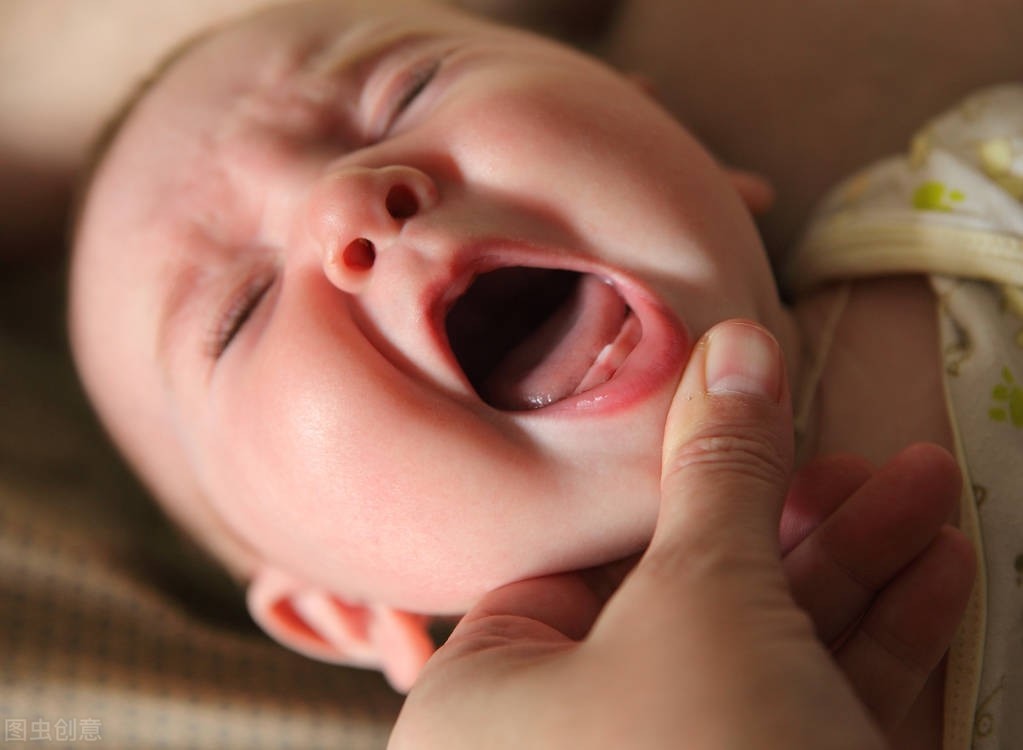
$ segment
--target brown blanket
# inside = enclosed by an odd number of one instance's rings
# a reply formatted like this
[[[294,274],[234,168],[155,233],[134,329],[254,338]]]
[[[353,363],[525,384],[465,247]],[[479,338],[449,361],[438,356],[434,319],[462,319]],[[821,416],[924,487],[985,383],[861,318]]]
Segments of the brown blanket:
[[[273,644],[248,621],[240,591],[210,562],[171,529],[113,453],[94,420],[75,381],[63,333],[62,273],[56,262],[49,268],[0,267],[0,717],[4,742],[33,747],[174,748],[383,748],[401,702],[378,675],[314,663]]]

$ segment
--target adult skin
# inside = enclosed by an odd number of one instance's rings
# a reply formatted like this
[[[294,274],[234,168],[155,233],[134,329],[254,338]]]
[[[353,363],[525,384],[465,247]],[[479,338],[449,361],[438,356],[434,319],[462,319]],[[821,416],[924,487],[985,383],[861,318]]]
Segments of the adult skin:
[[[779,353],[768,333],[746,321],[730,321],[714,327],[698,345],[685,372],[668,419],[663,457],[662,502],[656,533],[645,556],[602,610],[581,578],[565,575],[515,584],[495,592],[469,613],[424,671],[408,699],[391,740],[390,750],[445,748],[662,748],[666,747],[791,749],[881,748],[894,732],[952,635],[958,615],[915,622],[923,611],[953,613],[946,585],[959,597],[969,590],[973,573],[969,544],[949,526],[884,589],[833,658],[823,647],[806,612],[794,603],[779,556],[777,528],[792,461],[790,405]],[[929,495],[927,464],[941,471],[942,459],[933,453],[867,480],[858,491],[915,490]]]

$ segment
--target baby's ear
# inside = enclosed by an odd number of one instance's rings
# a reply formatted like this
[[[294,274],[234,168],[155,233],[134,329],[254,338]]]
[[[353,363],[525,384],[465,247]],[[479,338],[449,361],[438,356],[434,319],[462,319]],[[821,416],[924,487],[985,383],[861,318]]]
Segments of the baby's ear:
[[[775,191],[770,181],[764,176],[757,173],[724,166],[725,173],[745,204],[752,214],[761,215],[767,212],[773,204],[775,199]]]
[[[410,689],[422,667],[433,652],[434,645],[427,631],[429,618],[378,605],[351,604],[331,592],[304,583],[273,567],[262,567],[254,575],[247,589],[247,603],[250,614],[266,633],[283,645],[311,658],[327,662],[381,670],[395,690],[405,693]]]

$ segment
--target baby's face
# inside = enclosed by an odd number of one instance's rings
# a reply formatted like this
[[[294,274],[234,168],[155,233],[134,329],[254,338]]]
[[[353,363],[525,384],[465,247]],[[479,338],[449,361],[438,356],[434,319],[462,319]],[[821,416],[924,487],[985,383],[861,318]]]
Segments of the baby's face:
[[[459,612],[488,589],[515,579],[609,562],[643,548],[657,514],[660,449],[665,413],[694,338],[718,320],[739,316],[770,320],[778,304],[754,228],[725,175],[693,139],[639,89],[595,62],[537,38],[487,25],[442,8],[368,3],[292,5],[266,13],[204,41],[175,66],[132,116],[98,175],[79,231],[71,328],[84,379],[120,443],[160,483],[194,484],[230,530],[263,560],[351,598],[430,613]]]

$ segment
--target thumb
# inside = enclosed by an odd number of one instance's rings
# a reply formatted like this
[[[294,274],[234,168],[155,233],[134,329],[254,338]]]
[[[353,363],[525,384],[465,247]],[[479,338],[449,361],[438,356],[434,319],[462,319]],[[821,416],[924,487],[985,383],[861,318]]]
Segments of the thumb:
[[[778,523],[792,468],[793,436],[790,402],[781,350],[774,338],[761,326],[745,320],[732,320],[715,326],[697,343],[668,415],[662,458],[662,498],[659,520],[650,553],[657,555],[663,549],[688,556],[695,550],[714,551],[714,556],[736,554],[759,562],[778,560]]]
[[[782,572],[777,525],[791,470],[793,444],[788,390],[779,346],[763,328],[746,321],[730,321],[714,327],[696,346],[669,412],[663,450],[661,504],[657,527],[647,552],[599,617],[586,642],[626,687],[616,697],[620,706],[636,697],[676,720],[671,724],[655,724],[649,732],[663,743],[675,726],[690,727],[690,745],[702,747],[761,747],[765,741],[777,747],[878,747],[877,734],[849,686],[815,636],[809,616],[795,605]]]

